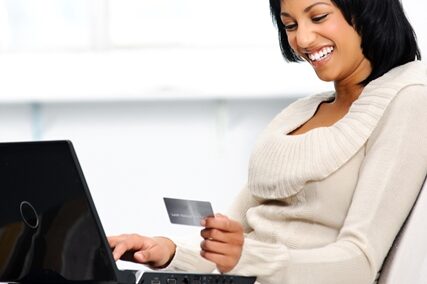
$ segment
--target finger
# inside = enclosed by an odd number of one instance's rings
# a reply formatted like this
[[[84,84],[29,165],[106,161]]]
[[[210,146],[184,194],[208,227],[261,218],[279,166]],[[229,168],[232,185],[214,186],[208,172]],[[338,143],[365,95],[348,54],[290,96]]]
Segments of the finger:
[[[112,252],[114,259],[115,260],[117,261],[118,260],[128,251],[127,246],[122,242],[120,243],[118,243],[114,248],[113,252]]]
[[[113,250],[113,257],[117,260],[124,257],[126,260],[130,258],[133,258],[133,254],[132,252],[130,256],[129,253],[125,255],[126,252],[131,251],[137,251],[145,248],[146,246],[146,238],[143,237],[135,234],[130,234],[132,235],[121,235],[116,238],[112,238],[111,244],[114,249]]]
[[[243,234],[237,233],[232,233],[226,232],[216,229],[203,229],[201,232],[201,236],[206,240],[214,240],[218,242],[234,244],[235,245],[242,245],[244,240]]]
[[[235,256],[240,255],[241,250],[239,246],[232,245],[225,243],[218,242],[210,240],[203,240],[200,245],[203,251],[215,253],[225,255],[231,255]]]
[[[213,217],[210,217],[206,218],[205,223],[205,227],[207,228],[211,228],[218,229],[223,231],[232,232],[238,232],[243,231],[241,224],[224,216],[217,216]]]
[[[227,235],[226,233],[222,231],[217,229],[212,229],[206,228],[202,230],[201,231],[201,236],[205,239],[212,239],[221,242],[225,242],[228,240]]]
[[[158,250],[158,247],[154,247],[148,249],[139,251],[134,254],[134,260],[142,264],[146,264],[155,267],[164,265],[164,264],[167,259],[165,261],[162,257],[163,254]]]
[[[133,235],[125,234],[120,234],[122,235],[112,236],[107,237],[107,240],[111,248],[115,247],[117,244],[118,243],[124,241],[132,236]]]
[[[151,262],[150,257],[150,253],[145,251],[139,251],[134,254],[134,256],[135,260],[140,263],[147,264],[145,263]]]
[[[201,256],[210,261],[216,264],[218,270],[222,273],[228,272],[234,268],[234,266],[238,263],[233,258],[219,254],[209,252],[201,251]]]
[[[112,237],[114,236],[110,237],[107,237],[107,241],[109,245],[110,248],[114,248],[116,243],[117,243],[116,237]]]

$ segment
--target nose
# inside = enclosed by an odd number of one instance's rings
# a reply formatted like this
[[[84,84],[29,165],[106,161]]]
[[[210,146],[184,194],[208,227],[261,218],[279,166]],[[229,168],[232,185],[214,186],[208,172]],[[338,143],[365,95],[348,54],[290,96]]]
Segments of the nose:
[[[299,25],[297,30],[296,33],[296,41],[299,47],[302,48],[308,48],[312,45],[315,40],[316,36],[316,34],[312,27],[309,25]]]

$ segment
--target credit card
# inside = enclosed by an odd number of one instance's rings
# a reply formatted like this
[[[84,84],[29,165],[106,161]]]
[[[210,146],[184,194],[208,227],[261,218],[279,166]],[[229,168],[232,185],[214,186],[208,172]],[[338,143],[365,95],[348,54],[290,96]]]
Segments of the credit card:
[[[201,201],[181,199],[170,198],[164,197],[164,201],[169,217],[171,223],[176,224],[196,226],[201,226],[201,220],[209,216],[214,216],[213,210],[210,202],[206,201]]]

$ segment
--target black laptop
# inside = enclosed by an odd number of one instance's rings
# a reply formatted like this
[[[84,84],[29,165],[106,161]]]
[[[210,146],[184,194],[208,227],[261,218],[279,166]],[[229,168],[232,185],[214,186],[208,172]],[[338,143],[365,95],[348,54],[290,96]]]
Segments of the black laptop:
[[[0,282],[53,283],[133,283],[137,282],[134,272],[118,270],[114,260],[72,144],[68,141],[44,141],[35,142],[0,143]],[[152,284],[175,283],[236,283],[253,284],[256,278],[214,274],[200,274],[165,272],[145,272],[139,282]]]

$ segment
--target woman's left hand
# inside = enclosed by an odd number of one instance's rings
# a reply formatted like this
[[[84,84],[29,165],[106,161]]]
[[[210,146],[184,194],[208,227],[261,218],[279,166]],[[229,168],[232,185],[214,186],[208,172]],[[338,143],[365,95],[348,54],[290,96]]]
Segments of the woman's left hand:
[[[216,265],[218,270],[223,273],[232,270],[237,264],[241,256],[244,240],[244,232],[243,227],[239,222],[232,220],[225,216],[220,214],[216,214],[215,217],[209,217],[202,221],[202,226],[206,227],[201,231],[201,235],[204,239],[201,244],[201,256],[210,261],[214,262]]]

